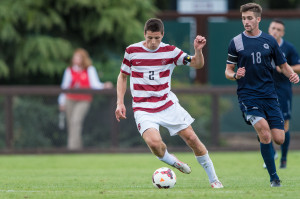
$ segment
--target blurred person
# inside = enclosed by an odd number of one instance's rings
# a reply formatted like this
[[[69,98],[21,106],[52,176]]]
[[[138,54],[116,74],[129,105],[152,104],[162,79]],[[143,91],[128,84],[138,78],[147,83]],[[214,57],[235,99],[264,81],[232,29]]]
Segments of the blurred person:
[[[71,61],[71,65],[67,67],[64,73],[61,86],[62,89],[108,89],[113,87],[112,82],[106,82],[104,83],[100,82],[97,72],[94,66],[92,66],[92,62],[88,53],[85,49],[79,48],[74,51],[74,53]],[[61,93],[58,99],[60,111],[66,113],[67,124],[68,126],[68,131],[67,148],[70,150],[77,150],[82,149],[82,130],[84,119],[89,109],[92,99],[92,94],[84,94],[66,93],[68,94]]]
[[[133,98],[133,102],[132,106],[137,127],[140,134],[152,152],[160,160],[186,174],[191,173],[191,169],[187,164],[182,162],[168,152],[166,144],[162,140],[159,130],[160,125],[167,128],[171,136],[179,135],[193,151],[199,164],[201,164],[208,176],[212,188],[223,188],[222,184],[218,179],[212,161],[204,144],[201,142],[191,126],[191,124],[194,120],[185,109],[181,107],[175,94],[170,91],[171,87],[171,75],[176,65],[187,65],[198,69],[203,67],[204,61],[202,50],[206,43],[206,39],[199,35],[195,38],[194,43],[195,55],[191,57],[176,47],[163,43],[162,39],[164,35],[164,27],[163,23],[160,19],[152,18],[145,23],[144,32],[145,40],[138,43],[133,44],[126,48],[123,62],[121,66],[121,70],[117,82],[117,107],[115,113],[117,120],[126,119],[126,109],[124,103],[124,97],[127,85],[127,76],[130,76],[130,87]]]
[[[284,121],[279,104],[273,77],[274,67],[279,66],[283,74],[288,78],[291,83],[299,83],[299,77],[288,64],[275,39],[270,35],[263,32],[259,29],[259,24],[261,20],[262,9],[260,5],[255,3],[248,3],[241,6],[240,11],[242,15],[242,21],[245,31],[234,37],[231,41],[228,50],[228,56],[225,73],[226,78],[237,81],[238,87],[237,92],[241,110],[246,121],[252,125],[257,133],[260,141],[260,146],[261,154],[266,165],[270,178],[270,183],[271,187],[281,187],[281,182],[276,171],[274,156],[274,151],[272,145],[272,138],[275,143],[280,145],[283,144],[285,138],[284,129]],[[235,65],[238,69],[235,73]]]
[[[292,105],[292,85],[288,78],[281,72],[283,72],[279,66],[276,66],[276,70],[274,70],[273,76],[276,90],[278,97],[280,108],[282,112],[284,120],[284,124],[285,138],[284,142],[281,146],[281,153],[280,168],[286,168],[287,159],[287,155],[290,141],[290,134],[289,127],[291,117]],[[283,21],[279,19],[274,19],[270,24],[268,30],[269,34],[273,36],[276,40],[286,59],[288,63],[296,73],[300,74],[300,59],[295,47],[289,42],[283,39],[285,32],[285,25]],[[274,158],[278,157],[277,152],[274,157]],[[265,162],[263,167],[266,168]],[[273,146],[274,152],[275,150]]]

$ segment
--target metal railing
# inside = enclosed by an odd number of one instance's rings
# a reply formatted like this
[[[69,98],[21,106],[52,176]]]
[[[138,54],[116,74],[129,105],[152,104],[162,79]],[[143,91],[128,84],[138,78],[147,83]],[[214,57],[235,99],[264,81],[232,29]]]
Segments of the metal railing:
[[[36,95],[45,96],[58,96],[61,92],[68,93],[87,93],[95,95],[100,95],[98,94],[109,96],[111,97],[110,106],[111,113],[110,118],[110,123],[111,127],[110,137],[111,147],[117,149],[119,146],[119,142],[118,138],[119,132],[118,123],[114,117],[114,113],[116,106],[116,89],[96,90],[85,89],[75,90],[63,90],[57,86],[0,86],[0,96],[5,97],[4,106],[5,130],[5,138],[6,150],[13,150],[14,129],[13,100],[14,96],[32,96]],[[211,98],[211,125],[211,143],[214,148],[220,146],[220,122],[219,101],[221,96],[226,95],[236,95],[236,86],[226,86],[210,87],[204,86],[196,88],[174,89],[171,90],[175,93],[178,94],[209,95]],[[300,87],[294,87],[293,90],[294,94],[300,94]],[[127,91],[126,95],[130,95],[130,91]]]

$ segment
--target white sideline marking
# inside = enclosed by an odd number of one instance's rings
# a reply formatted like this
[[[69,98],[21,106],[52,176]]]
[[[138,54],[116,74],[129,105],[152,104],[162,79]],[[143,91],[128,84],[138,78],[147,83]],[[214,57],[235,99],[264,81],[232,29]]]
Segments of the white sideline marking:
[[[32,191],[18,190],[0,190],[0,192],[42,192],[40,191]]]

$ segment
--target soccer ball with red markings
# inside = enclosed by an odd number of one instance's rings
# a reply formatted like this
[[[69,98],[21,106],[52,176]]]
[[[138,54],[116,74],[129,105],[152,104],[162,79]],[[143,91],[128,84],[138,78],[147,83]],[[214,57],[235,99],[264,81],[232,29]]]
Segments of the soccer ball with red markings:
[[[153,185],[157,188],[162,189],[166,189],[173,188],[176,183],[176,176],[174,172],[170,169],[166,167],[163,167],[158,169],[153,173],[152,178]]]

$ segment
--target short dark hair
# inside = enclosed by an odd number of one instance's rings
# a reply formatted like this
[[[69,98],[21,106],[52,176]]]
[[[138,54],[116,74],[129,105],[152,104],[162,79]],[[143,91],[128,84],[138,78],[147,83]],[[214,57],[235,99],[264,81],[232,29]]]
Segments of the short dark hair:
[[[262,9],[262,8],[259,4],[253,3],[249,3],[245,4],[240,7],[240,11],[241,13],[249,11],[252,11],[255,15],[257,17],[261,17]]]
[[[164,25],[161,19],[155,18],[150,18],[145,24],[144,29],[144,33],[148,32],[146,31],[157,32],[161,32],[163,35],[164,31]]]
[[[270,22],[272,23],[273,22],[281,24],[284,26],[285,26],[284,22],[280,19],[279,18],[275,18]]]

